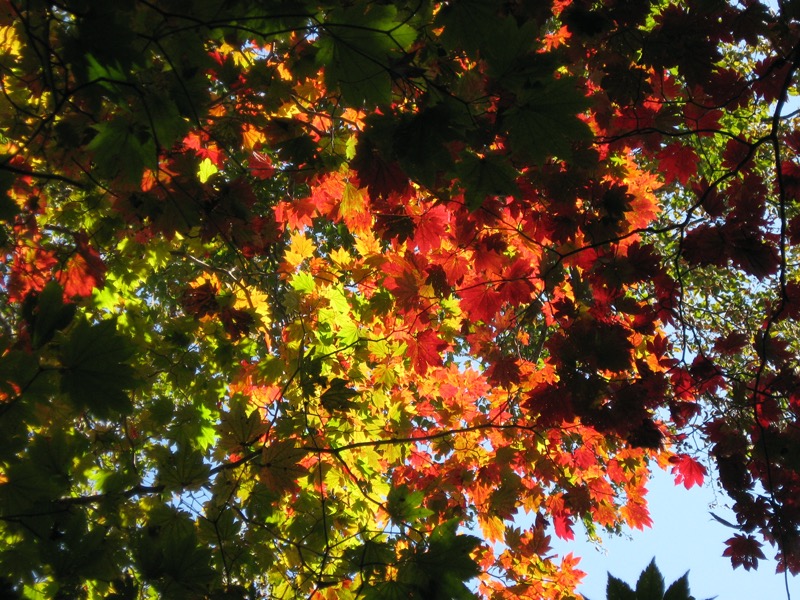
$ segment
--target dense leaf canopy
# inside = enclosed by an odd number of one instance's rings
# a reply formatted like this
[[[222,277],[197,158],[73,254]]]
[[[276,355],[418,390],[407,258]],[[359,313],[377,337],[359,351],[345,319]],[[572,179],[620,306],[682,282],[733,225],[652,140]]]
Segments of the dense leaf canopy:
[[[777,11],[754,0],[481,0],[435,1],[131,0],[0,0],[0,593],[10,597],[105,598],[571,598],[581,578],[577,557],[554,555],[549,536],[597,535],[650,525],[645,496],[650,469],[667,467],[686,488],[704,481],[708,467],[732,500],[738,521],[723,553],[750,569],[771,549],[786,572],[800,572],[800,270],[800,130],[790,109],[800,65],[800,11],[794,1]]]

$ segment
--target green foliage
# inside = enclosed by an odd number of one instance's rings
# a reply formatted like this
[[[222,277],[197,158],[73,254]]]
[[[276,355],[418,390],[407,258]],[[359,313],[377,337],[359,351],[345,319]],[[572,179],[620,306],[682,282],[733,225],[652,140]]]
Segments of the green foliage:
[[[346,102],[354,106],[371,106],[388,104],[391,99],[392,73],[393,65],[398,64],[419,33],[408,22],[406,15],[398,15],[397,6],[360,3],[343,9],[331,11],[324,23],[323,36],[320,42],[317,59],[325,68],[326,83],[332,88],[339,87]]]
[[[588,101],[569,78],[562,77],[556,80],[547,80],[536,83],[534,87],[519,96],[517,105],[505,112],[503,121],[509,137],[509,142],[514,153],[519,159],[541,164],[549,156],[556,156],[563,159],[571,159],[573,146],[578,143],[590,139],[592,133],[586,124],[576,116],[588,107]]]
[[[635,590],[623,581],[613,576],[609,572],[606,594],[607,600],[696,600],[690,593],[688,579],[688,572],[674,582],[665,590],[665,581],[653,559],[640,575],[637,581]]]
[[[114,320],[106,320],[93,325],[82,319],[78,319],[67,338],[60,346],[60,357],[62,366],[61,381],[61,391],[66,394],[77,409],[87,408],[99,418],[108,418],[113,416],[129,414],[133,408],[127,391],[135,387],[138,382],[134,369],[129,362],[135,352],[125,337],[116,332],[116,324]]]

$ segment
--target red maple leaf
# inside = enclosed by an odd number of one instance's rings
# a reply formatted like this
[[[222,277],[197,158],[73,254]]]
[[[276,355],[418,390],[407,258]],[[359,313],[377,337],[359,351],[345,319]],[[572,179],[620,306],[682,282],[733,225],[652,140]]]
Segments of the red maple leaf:
[[[469,263],[462,254],[458,253],[449,252],[441,257],[436,257],[437,262],[441,265],[445,272],[448,285],[453,286],[458,285],[462,282],[464,277],[469,271]]]
[[[248,334],[255,320],[251,314],[244,310],[227,307],[220,312],[220,319],[226,332],[231,338],[238,339]]]
[[[63,288],[65,298],[85,297],[89,296],[98,283],[92,274],[89,266],[85,259],[78,253],[69,260],[65,269],[59,271],[56,275],[56,279]]]
[[[475,246],[474,263],[474,268],[477,273],[484,272],[492,276],[501,275],[508,259],[503,255],[507,248],[507,243],[498,235],[494,234],[485,237]]]
[[[502,296],[503,301],[515,304],[520,304],[530,301],[533,290],[533,286],[531,282],[531,273],[532,269],[530,263],[519,259],[507,268],[503,274],[504,282],[499,286],[499,290]]]
[[[201,285],[187,288],[181,295],[180,302],[185,312],[197,318],[201,318],[207,315],[216,314],[219,310],[219,306],[216,295],[219,289],[211,283],[207,281]]]
[[[491,322],[494,318],[502,303],[502,297],[500,293],[491,286],[482,283],[478,283],[459,290],[459,294],[461,298],[461,308],[475,321]]]
[[[753,90],[767,102],[771,102],[777,100],[781,94],[787,75],[791,70],[791,62],[778,55],[769,56],[758,62],[754,71],[756,78],[753,84]]]
[[[274,174],[275,170],[268,155],[255,151],[254,150],[248,158],[248,167],[252,176],[262,180],[271,178]]]
[[[449,214],[443,205],[438,205],[431,208],[415,219],[416,221],[416,231],[414,236],[414,240],[420,252],[426,253],[433,249],[439,249],[445,236],[446,227],[449,221]]]
[[[517,359],[510,356],[502,356],[489,367],[486,372],[486,376],[490,384],[500,387],[508,387],[509,385],[519,383],[521,372]]]
[[[360,186],[367,188],[372,197],[387,197],[393,193],[404,194],[409,187],[408,177],[403,171],[397,161],[385,159],[381,152],[367,136],[361,136],[357,144],[355,156],[350,166],[356,171]]]
[[[274,208],[275,220],[280,228],[288,227],[291,230],[296,230],[311,226],[313,222],[313,218],[318,215],[317,207],[311,198],[307,198],[292,202],[284,201],[279,202]]]
[[[719,120],[723,113],[718,109],[709,109],[703,106],[693,103],[686,103],[684,110],[684,115],[687,127],[704,132],[720,130],[720,125]],[[704,133],[699,134],[704,136]]]
[[[729,243],[724,229],[713,224],[704,223],[686,234],[683,243],[683,257],[691,263],[708,266],[712,265],[720,267],[726,266],[729,255]]]
[[[77,253],[68,261],[66,268],[56,274],[57,279],[64,289],[64,298],[85,297],[91,295],[93,289],[101,287],[105,279],[106,266],[96,249],[90,246],[88,238],[85,232],[80,232],[75,235]]]
[[[723,556],[730,557],[734,569],[743,566],[747,571],[757,568],[759,559],[766,559],[761,549],[762,544],[757,541],[753,536],[737,534],[724,543],[728,546],[723,553]]]
[[[553,522],[556,535],[560,538],[566,540],[574,540],[574,534],[572,528],[572,523],[568,513],[564,512],[559,512],[553,514]]]
[[[743,348],[750,343],[750,336],[744,333],[738,331],[734,331],[724,337],[718,338],[714,344],[714,351],[728,355],[734,355],[739,352]]]
[[[387,262],[384,266],[384,272],[387,276],[384,282],[386,289],[390,291],[397,301],[400,306],[409,309],[419,306],[420,302],[419,292],[422,282],[419,273],[415,270],[413,266],[403,261],[397,261],[395,262]]]
[[[318,214],[326,216],[338,221],[339,217],[339,210],[346,188],[346,183],[339,173],[334,173],[319,178],[312,186],[310,200],[316,208]]]
[[[670,415],[672,419],[678,427],[684,427],[690,420],[701,412],[701,408],[699,404],[692,402],[681,402],[669,401],[669,407]]]
[[[730,249],[729,253],[732,261],[743,270],[749,274],[759,278],[763,278],[776,273],[780,264],[780,259],[778,251],[775,245],[769,242],[769,238],[755,229],[741,227],[739,224],[732,222],[725,225],[726,232],[730,242]]]
[[[702,485],[707,472],[706,468],[693,458],[685,454],[680,454],[670,458],[669,461],[673,466],[671,472],[676,475],[675,480],[676,485],[683,483],[685,488],[690,489],[694,484]]]
[[[38,292],[43,290],[51,276],[51,270],[58,262],[52,251],[46,250],[40,247],[23,244],[19,244],[15,250],[10,274],[8,282],[8,299],[13,302],[21,302],[30,291]]]
[[[659,171],[663,174],[665,184],[669,184],[677,180],[681,185],[686,185],[690,178],[697,173],[697,169],[699,162],[699,158],[694,149],[679,142],[673,142],[661,150],[656,156],[659,162]]]
[[[742,167],[746,161],[751,158],[752,152],[750,145],[737,138],[735,138],[728,141],[724,152],[722,166],[727,169],[737,169]]]
[[[427,371],[429,366],[441,366],[443,363],[442,356],[442,352],[448,347],[448,343],[440,339],[435,331],[428,329],[419,333],[415,338],[411,338],[408,343],[409,355],[413,363],[415,369],[419,374],[424,375]]]
[[[623,506],[620,510],[629,526],[643,531],[645,527],[652,527],[652,520],[644,498],[639,497],[629,498],[628,502]]]

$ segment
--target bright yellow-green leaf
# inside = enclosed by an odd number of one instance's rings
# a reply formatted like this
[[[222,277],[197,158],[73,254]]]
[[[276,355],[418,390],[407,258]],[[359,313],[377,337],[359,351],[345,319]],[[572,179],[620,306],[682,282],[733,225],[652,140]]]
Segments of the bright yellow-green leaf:
[[[205,158],[200,163],[197,175],[201,183],[206,183],[210,177],[217,173],[219,170],[213,162],[209,158]]]

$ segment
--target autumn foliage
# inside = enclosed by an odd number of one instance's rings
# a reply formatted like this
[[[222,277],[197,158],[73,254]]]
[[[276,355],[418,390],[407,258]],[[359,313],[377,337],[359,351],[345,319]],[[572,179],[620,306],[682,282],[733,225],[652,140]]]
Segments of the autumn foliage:
[[[758,2],[613,0],[348,2],[177,0],[44,3],[0,0],[0,244],[0,587],[17,597],[168,598],[571,598],[582,577],[577,557],[552,553],[551,536],[570,539],[651,526],[646,497],[650,470],[668,468],[687,490],[712,476],[732,499],[738,522],[723,554],[752,569],[771,547],[782,571],[800,572],[800,376],[799,355],[800,133],[789,103],[800,65],[800,15],[795,8],[774,12]]]

